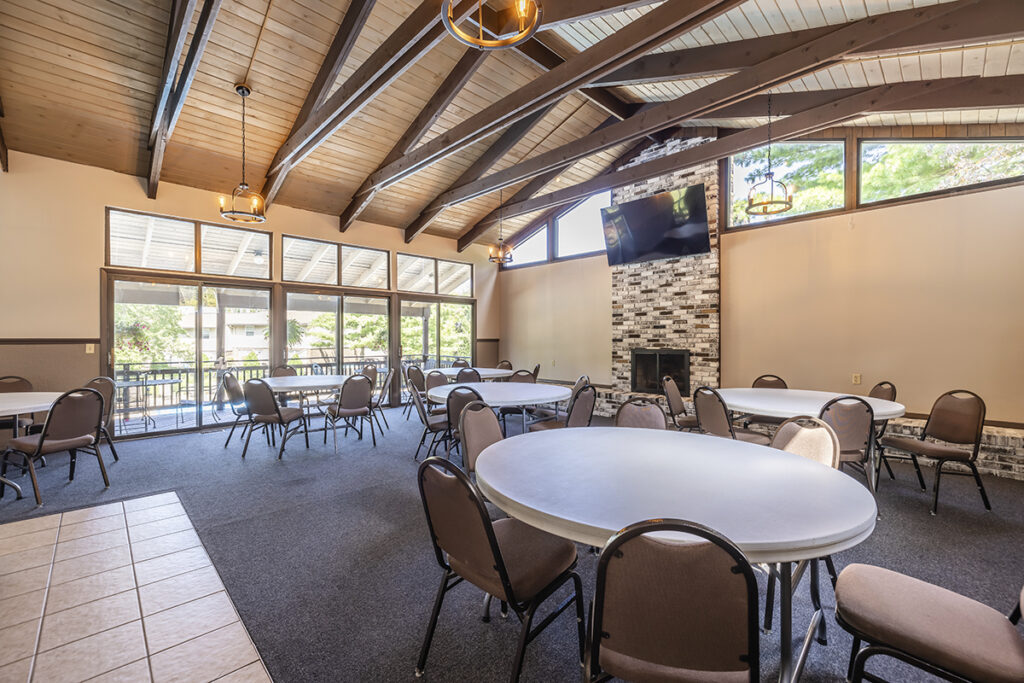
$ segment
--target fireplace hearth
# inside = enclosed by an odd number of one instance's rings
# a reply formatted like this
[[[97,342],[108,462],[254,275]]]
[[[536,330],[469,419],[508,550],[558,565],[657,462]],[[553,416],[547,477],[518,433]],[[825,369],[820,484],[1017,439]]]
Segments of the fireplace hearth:
[[[683,349],[631,349],[631,392],[658,394],[663,393],[661,380],[665,375],[672,376],[684,397],[689,393],[690,351]]]

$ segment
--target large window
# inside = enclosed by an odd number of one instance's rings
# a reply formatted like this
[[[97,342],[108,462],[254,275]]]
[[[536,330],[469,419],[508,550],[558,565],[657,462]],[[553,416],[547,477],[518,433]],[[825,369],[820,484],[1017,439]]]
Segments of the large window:
[[[439,260],[437,266],[438,288],[438,294],[454,296],[472,296],[472,268],[471,264],[449,261]]]
[[[730,157],[729,170],[730,207],[729,226],[739,226],[842,208],[845,204],[844,159],[844,142],[815,142],[779,143],[771,145],[772,168],[776,179],[785,183],[793,197],[793,208],[782,215],[752,216],[746,212],[748,194],[753,184],[763,179],[768,167],[768,147],[761,147]]]
[[[108,213],[109,237],[109,265],[116,266],[195,273],[195,222],[111,209]]]
[[[201,228],[201,269],[203,273],[247,278],[270,279],[270,233],[204,224]]]
[[[286,331],[286,363],[296,368],[300,374],[336,373],[338,369],[340,335],[339,330],[339,308],[341,300],[339,296],[324,294],[288,292],[286,299],[287,312]]]
[[[343,245],[341,249],[342,255],[342,285],[357,287],[385,289],[389,287],[389,252],[380,250]]]
[[[606,191],[592,196],[555,219],[556,240],[555,249],[555,257],[559,258],[604,251],[606,248],[601,209],[611,206],[611,191]]]
[[[544,227],[533,234],[512,249],[512,266],[518,266],[541,262],[548,260],[548,228]]]
[[[471,264],[416,256],[399,253],[397,257],[397,287],[399,291],[470,297],[473,292],[473,272]]]
[[[288,281],[322,284],[338,284],[338,247],[336,243],[290,237],[286,235],[282,237],[282,279]]]
[[[1024,141],[865,141],[860,146],[860,203],[870,203],[1004,180],[1024,177]]]

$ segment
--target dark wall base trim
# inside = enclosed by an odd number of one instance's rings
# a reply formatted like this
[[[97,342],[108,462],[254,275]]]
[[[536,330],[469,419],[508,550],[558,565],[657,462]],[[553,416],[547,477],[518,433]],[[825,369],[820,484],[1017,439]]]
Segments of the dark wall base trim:
[[[51,344],[100,344],[100,338],[0,338],[0,345],[28,345]]]

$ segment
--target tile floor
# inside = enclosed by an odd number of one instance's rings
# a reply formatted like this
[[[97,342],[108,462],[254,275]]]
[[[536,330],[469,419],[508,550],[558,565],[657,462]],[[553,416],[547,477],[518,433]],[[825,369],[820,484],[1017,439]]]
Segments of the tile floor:
[[[270,681],[269,675],[176,494],[172,492],[0,525],[0,683],[95,681],[220,681],[233,683]]]

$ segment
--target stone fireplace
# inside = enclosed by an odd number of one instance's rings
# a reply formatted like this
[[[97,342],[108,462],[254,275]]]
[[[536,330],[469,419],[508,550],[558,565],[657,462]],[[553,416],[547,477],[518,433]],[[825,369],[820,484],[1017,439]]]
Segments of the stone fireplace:
[[[689,371],[690,355],[688,350],[678,349],[631,349],[631,392],[638,393],[658,393],[662,391],[661,384],[662,378],[667,375],[673,378],[679,387],[689,387]]]

